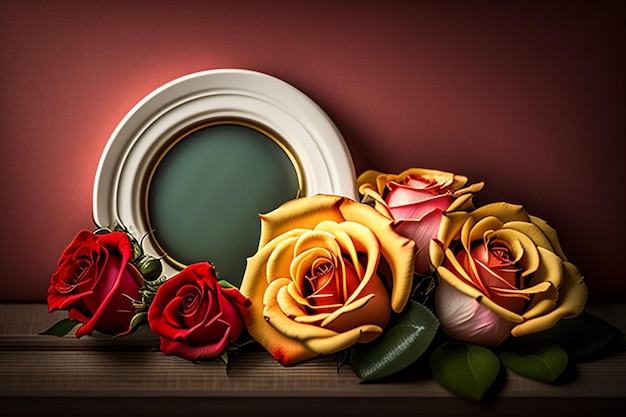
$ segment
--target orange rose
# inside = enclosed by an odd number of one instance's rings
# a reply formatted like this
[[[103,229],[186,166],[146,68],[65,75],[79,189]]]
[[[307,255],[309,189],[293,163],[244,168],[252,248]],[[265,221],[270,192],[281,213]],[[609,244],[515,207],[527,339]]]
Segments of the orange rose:
[[[587,296],[587,289],[577,268],[567,260],[560,246],[555,230],[544,221],[527,213],[521,206],[504,203],[493,203],[469,212],[450,213],[445,216],[440,231],[438,240],[431,243],[431,258],[439,279],[436,296],[436,310],[443,330],[452,337],[463,341],[488,346],[499,345],[511,335],[519,336],[548,329],[561,319],[574,317],[583,310]]]
[[[288,202],[272,212],[261,216],[261,234],[258,252],[249,259],[240,292],[252,301],[252,305],[243,311],[246,325],[252,337],[262,345],[283,365],[291,365],[321,355],[334,353],[345,349],[358,342],[366,343],[380,335],[387,324],[392,311],[401,312],[408,301],[412,284],[414,243],[393,231],[391,221],[371,207],[343,197],[326,195],[317,195]],[[390,275],[387,280],[379,274],[379,265],[383,259],[390,269]]]

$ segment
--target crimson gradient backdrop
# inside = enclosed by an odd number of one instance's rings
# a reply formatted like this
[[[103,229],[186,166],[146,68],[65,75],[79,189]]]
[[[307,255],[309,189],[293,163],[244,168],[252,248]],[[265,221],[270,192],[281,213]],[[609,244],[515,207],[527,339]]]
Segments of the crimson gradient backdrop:
[[[546,219],[558,230],[565,253],[584,273],[593,299],[625,299],[626,291],[624,271],[624,158],[620,147],[625,135],[625,2],[589,1],[431,1],[153,1],[14,1],[0,0],[1,193],[0,300],[43,300],[58,256],[80,228],[92,229],[91,204],[93,181],[100,155],[115,126],[138,101],[160,85],[188,73],[215,68],[244,68],[264,72],[285,80],[314,99],[338,125],[352,152],[358,173],[369,167],[393,173],[413,166],[453,171],[487,183],[479,202],[504,201],[524,204],[531,213]]]

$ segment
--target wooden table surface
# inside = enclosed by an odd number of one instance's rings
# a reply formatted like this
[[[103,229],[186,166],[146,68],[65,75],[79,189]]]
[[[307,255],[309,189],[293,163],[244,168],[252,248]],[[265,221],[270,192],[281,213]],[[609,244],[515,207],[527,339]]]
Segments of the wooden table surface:
[[[163,355],[158,349],[158,338],[145,328],[128,337],[114,339],[98,334],[77,339],[71,334],[61,338],[37,334],[67,316],[65,312],[48,313],[45,304],[0,304],[0,415],[124,416],[191,415],[298,415],[440,415],[574,416],[620,415],[626,408],[626,353],[623,349],[605,358],[576,364],[571,378],[559,385],[540,383],[504,371],[496,395],[488,396],[484,404],[477,404],[454,395],[442,388],[418,365],[384,381],[361,383],[347,364],[339,368],[335,357],[320,358],[289,368],[283,367],[263,350],[249,349],[231,355],[228,368],[219,360],[192,363],[181,358]],[[597,304],[588,305],[587,310],[626,332],[626,303]]]

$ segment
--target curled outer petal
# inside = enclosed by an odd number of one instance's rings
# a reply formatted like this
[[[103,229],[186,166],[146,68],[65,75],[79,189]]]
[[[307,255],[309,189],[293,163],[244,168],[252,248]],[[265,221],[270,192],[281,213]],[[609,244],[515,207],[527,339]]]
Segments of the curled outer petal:
[[[418,168],[410,168],[398,174],[387,174],[374,170],[368,170],[361,174],[357,179],[357,188],[360,189],[364,186],[374,189],[382,196],[388,182],[401,182],[410,177],[425,177],[433,180],[438,183],[443,187],[453,190],[460,190],[468,181],[467,177],[437,170]]]
[[[587,288],[579,271],[573,264],[566,262],[563,265],[564,282],[559,288],[558,304],[555,309],[544,315],[538,315],[529,319],[513,328],[511,332],[513,336],[519,336],[539,332],[551,328],[561,319],[565,319],[575,317],[583,311],[588,293]]]
[[[405,307],[411,292],[415,251],[415,244],[412,240],[399,235],[394,229],[392,221],[382,216],[371,214],[375,211],[369,206],[344,199],[344,203],[339,207],[343,216],[347,221],[360,222],[374,232],[379,241],[382,254],[389,264],[392,273],[391,280],[391,307],[396,312],[401,312]]]

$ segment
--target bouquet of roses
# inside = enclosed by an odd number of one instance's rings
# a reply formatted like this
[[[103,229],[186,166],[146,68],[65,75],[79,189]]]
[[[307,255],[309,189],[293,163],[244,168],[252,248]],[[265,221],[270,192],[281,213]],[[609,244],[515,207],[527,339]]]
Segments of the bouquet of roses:
[[[213,263],[194,263],[171,277],[163,276],[159,259],[143,252],[141,243],[120,225],[94,231],[81,231],[60,257],[48,293],[49,310],[68,309],[68,318],[49,329],[48,334],[65,335],[77,324],[77,338],[97,331],[123,337],[145,324],[160,337],[161,352],[191,360],[218,357],[248,341],[256,341],[285,367],[323,355],[341,354],[362,381],[383,379],[418,363],[425,364],[442,387],[478,401],[495,381],[502,365],[523,376],[547,382],[556,381],[572,360],[582,359],[605,348],[621,334],[615,327],[583,311],[587,297],[586,285],[577,268],[567,260],[553,228],[520,206],[501,202],[475,208],[475,197],[484,183],[469,185],[467,177],[439,171],[413,168],[396,175],[367,170],[357,180],[361,201],[333,195],[317,195],[290,200],[272,212],[260,215],[261,231],[257,253],[249,258],[240,289],[217,279]]]

